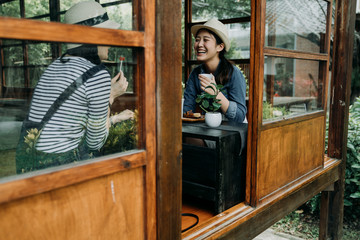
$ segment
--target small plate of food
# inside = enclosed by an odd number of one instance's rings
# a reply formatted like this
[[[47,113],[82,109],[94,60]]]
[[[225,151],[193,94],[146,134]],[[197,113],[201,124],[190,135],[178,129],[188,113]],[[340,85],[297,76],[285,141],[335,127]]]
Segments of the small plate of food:
[[[189,122],[193,122],[204,121],[205,119],[204,115],[203,115],[200,113],[193,113],[192,111],[188,111],[188,112],[183,113],[182,121]]]

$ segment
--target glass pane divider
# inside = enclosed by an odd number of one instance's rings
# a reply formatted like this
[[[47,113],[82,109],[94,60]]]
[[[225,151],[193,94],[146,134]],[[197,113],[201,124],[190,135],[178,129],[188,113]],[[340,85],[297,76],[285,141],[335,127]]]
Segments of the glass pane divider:
[[[301,122],[322,116],[323,116],[326,114],[324,110],[319,110],[310,113],[306,113],[301,115],[293,116],[286,118],[282,119],[281,121],[277,120],[270,121],[266,122],[262,121],[261,130],[262,131],[273,128],[281,126],[283,126],[296,123],[299,122]]]
[[[264,47],[264,55],[267,56],[282,57],[291,58],[309,60],[329,61],[329,56],[328,54],[320,53],[312,53],[300,51],[290,50],[280,49],[276,48]]]

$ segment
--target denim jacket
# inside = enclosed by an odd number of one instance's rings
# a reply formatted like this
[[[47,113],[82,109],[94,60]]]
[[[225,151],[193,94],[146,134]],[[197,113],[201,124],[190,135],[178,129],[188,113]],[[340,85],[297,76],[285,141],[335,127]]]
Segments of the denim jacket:
[[[233,65],[233,72],[231,77],[229,81],[224,85],[223,92],[224,96],[229,100],[229,106],[225,116],[229,121],[233,121],[241,123],[245,120],[247,110],[246,105],[246,86],[245,79],[239,68]],[[194,113],[196,109],[196,99],[198,94],[201,94],[200,82],[197,76],[202,73],[206,73],[203,63],[192,71],[186,84],[186,87],[184,93],[184,102],[183,111],[186,112],[192,110]],[[217,76],[219,69],[215,70],[215,76]]]

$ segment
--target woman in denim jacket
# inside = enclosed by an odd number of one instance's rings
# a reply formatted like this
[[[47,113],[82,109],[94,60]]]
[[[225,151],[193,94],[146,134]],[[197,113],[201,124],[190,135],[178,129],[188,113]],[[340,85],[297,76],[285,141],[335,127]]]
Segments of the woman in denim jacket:
[[[245,79],[240,70],[240,69],[227,60],[224,55],[230,48],[230,43],[226,26],[216,19],[211,19],[203,25],[195,25],[190,29],[195,38],[194,48],[197,59],[203,63],[195,68],[191,73],[187,82],[184,94],[184,101],[183,112],[196,111],[196,101],[197,95],[204,91],[213,93],[212,88],[205,88],[213,83],[220,84],[224,86],[223,90],[217,95],[217,99],[220,99],[221,111],[229,121],[241,123],[246,121],[246,86]],[[211,73],[213,78],[209,78],[199,75],[203,73]]]

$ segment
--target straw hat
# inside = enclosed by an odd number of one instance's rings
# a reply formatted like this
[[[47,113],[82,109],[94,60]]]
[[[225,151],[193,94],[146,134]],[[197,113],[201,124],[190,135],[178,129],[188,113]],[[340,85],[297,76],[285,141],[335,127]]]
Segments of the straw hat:
[[[216,34],[224,43],[225,47],[225,49],[227,52],[230,48],[230,42],[228,36],[228,31],[225,25],[216,19],[214,18],[210,20],[203,24],[195,25],[191,27],[191,31],[194,37],[196,36],[197,32],[201,29],[206,29],[210,30]]]
[[[89,26],[99,28],[104,28],[117,29],[121,26],[119,24],[109,19],[107,13],[103,7],[98,3],[93,0],[85,1],[77,3],[73,6],[65,13],[64,22],[68,24],[73,24]],[[68,48],[74,48],[80,46],[82,44],[68,44]]]

